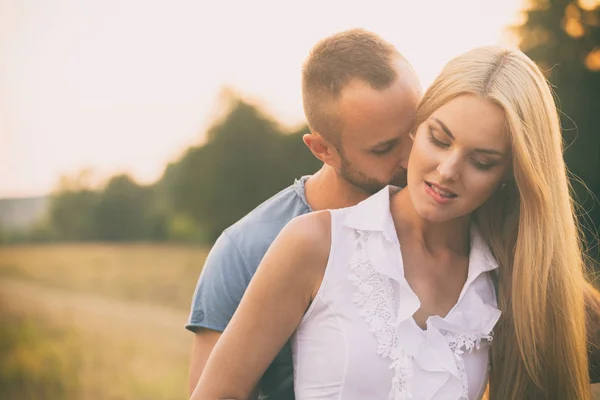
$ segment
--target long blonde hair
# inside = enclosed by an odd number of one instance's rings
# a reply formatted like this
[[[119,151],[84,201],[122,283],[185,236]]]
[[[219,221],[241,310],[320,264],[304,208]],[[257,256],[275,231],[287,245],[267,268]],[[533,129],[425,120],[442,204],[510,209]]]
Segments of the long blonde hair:
[[[459,95],[470,94],[497,104],[504,110],[506,131],[511,142],[512,178],[505,189],[499,190],[473,215],[499,264],[499,284],[498,301],[503,316],[496,327],[491,353],[490,400],[520,399],[591,399],[586,348],[586,330],[584,292],[586,287],[582,253],[566,169],[558,114],[550,88],[538,67],[522,52],[497,46],[474,48],[450,61],[427,91],[417,113],[417,126],[423,122],[438,108]]]

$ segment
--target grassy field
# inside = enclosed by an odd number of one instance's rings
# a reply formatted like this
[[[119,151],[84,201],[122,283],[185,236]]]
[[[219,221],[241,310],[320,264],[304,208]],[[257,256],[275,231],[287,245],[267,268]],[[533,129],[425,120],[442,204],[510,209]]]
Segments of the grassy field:
[[[161,400],[187,399],[188,358],[192,335],[183,329],[195,284],[207,253],[206,249],[182,246],[138,244],[120,245],[106,244],[56,245],[0,247],[0,400],[50,400]],[[595,388],[596,399],[600,399],[600,388]]]
[[[191,334],[183,329],[195,283],[206,255],[206,250],[186,246],[85,244],[75,245],[0,247],[0,398],[8,400],[47,399],[57,400],[152,399],[187,399],[187,373]]]
[[[19,313],[3,308],[0,313],[3,322],[0,328],[0,398],[8,400],[32,400],[47,399],[51,400],[150,399],[186,399],[187,369],[187,358],[179,354],[169,354],[158,342],[153,344],[126,337],[116,338],[102,332],[86,332],[65,321],[54,320],[41,313]]]
[[[0,247],[0,277],[10,277],[26,279],[46,285],[71,291],[90,293],[117,299],[136,300],[187,310],[200,271],[208,250],[194,247],[158,244],[130,244],[126,245],[114,244],[59,244],[52,245]]]

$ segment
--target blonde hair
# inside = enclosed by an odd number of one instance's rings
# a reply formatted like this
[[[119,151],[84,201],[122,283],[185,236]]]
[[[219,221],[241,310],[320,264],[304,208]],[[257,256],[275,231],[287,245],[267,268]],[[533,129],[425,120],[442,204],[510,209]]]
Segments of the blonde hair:
[[[438,108],[459,95],[470,94],[497,104],[505,112],[505,127],[511,143],[512,170],[513,176],[504,190],[500,190],[472,214],[499,263],[499,285],[498,300],[502,316],[496,328],[491,351],[490,400],[520,399],[591,399],[586,348],[586,329],[584,295],[586,285],[582,253],[566,169],[558,114],[550,88],[538,67],[522,51],[493,46],[473,49],[450,61],[427,91],[417,113],[417,126],[425,121]]]
[[[340,119],[336,113],[333,104],[339,99],[342,89],[353,80],[359,79],[371,85],[374,89],[381,90],[388,88],[395,82],[398,76],[396,65],[396,61],[403,58],[395,47],[376,34],[362,29],[353,29],[337,33],[322,40],[314,46],[304,63],[302,71],[302,89],[303,105],[308,124],[312,132],[317,132],[329,139],[334,139],[342,128]]]

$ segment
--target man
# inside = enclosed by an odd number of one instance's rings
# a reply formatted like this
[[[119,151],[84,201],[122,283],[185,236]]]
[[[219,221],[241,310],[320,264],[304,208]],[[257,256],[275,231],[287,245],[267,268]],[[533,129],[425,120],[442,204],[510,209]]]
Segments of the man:
[[[394,47],[373,33],[357,29],[336,34],[321,41],[312,50],[304,65],[302,79],[303,105],[311,133],[304,136],[303,141],[314,155],[323,162],[323,167],[312,176],[302,178],[259,206],[242,219],[224,231],[209,253],[195,292],[190,317],[186,328],[195,333],[190,366],[190,393],[193,391],[209,356],[218,339],[230,320],[264,254],[284,225],[295,217],[313,210],[342,208],[354,205],[375,193],[388,184],[405,185],[406,166],[411,144],[409,133],[413,127],[417,105],[421,96],[420,84],[411,66]],[[263,376],[258,388],[262,399],[294,399],[291,350],[288,342]]]

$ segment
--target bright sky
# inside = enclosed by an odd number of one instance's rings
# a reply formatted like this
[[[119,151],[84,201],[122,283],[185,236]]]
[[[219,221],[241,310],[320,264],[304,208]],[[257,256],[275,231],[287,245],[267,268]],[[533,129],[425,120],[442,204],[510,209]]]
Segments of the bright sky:
[[[494,43],[515,44],[506,40],[505,26],[518,20],[520,0],[391,0],[387,1],[315,0],[290,1],[272,0],[233,1],[71,0],[0,0],[0,198],[45,194],[55,187],[61,174],[72,174],[84,168],[92,168],[103,178],[118,172],[129,172],[140,182],[151,182],[160,177],[166,164],[177,159],[188,146],[200,143],[205,130],[214,117],[219,90],[224,86],[234,87],[245,96],[260,101],[266,111],[285,124],[294,125],[304,121],[301,103],[300,67],[311,47],[321,38],[344,29],[362,27],[378,33],[393,43],[412,62],[425,88],[450,58],[474,46]]]

